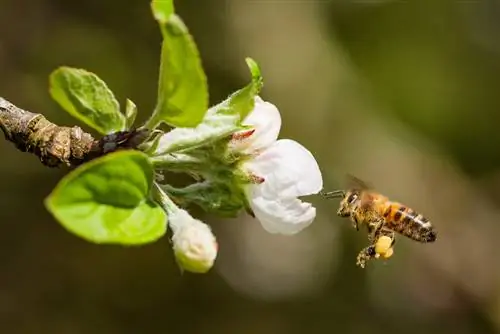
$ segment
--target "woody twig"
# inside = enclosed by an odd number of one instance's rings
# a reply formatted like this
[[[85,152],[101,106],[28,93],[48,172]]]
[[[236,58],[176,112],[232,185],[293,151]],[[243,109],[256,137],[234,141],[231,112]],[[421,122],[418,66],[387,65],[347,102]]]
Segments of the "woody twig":
[[[50,167],[57,167],[64,165],[71,167],[76,167],[83,163],[118,149],[134,149],[149,136],[149,132],[145,130],[120,131],[97,139],[77,126],[69,127],[59,126],[49,121],[41,114],[29,112],[18,107],[1,97],[0,98],[0,128],[4,132],[5,138],[11,142],[21,151],[35,154],[44,165]]]

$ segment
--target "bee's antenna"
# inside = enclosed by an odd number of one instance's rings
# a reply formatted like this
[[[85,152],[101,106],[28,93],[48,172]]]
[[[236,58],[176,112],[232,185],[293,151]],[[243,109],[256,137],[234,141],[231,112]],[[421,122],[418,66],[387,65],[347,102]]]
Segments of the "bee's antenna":
[[[322,191],[321,190],[320,195],[326,198],[327,199],[336,198],[340,198],[345,197],[345,191],[343,190],[337,190],[333,191],[327,192]]]

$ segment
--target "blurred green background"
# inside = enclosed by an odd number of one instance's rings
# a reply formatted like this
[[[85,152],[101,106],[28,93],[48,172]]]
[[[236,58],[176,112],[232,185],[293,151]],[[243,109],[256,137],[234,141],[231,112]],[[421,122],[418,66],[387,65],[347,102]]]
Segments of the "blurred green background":
[[[435,244],[423,245],[399,238],[392,260],[371,262],[365,271],[354,266],[357,253],[366,243],[366,234],[356,233],[348,222],[335,217],[337,202],[311,198],[319,210],[315,224],[294,237],[268,235],[257,222],[243,215],[236,221],[200,216],[212,225],[221,246],[215,268],[207,275],[179,274],[167,238],[143,248],[127,248],[91,245],[66,232],[47,214],[42,202],[65,171],[45,169],[33,156],[19,152],[5,140],[0,141],[1,162],[0,167],[0,327],[2,333],[353,333],[496,333],[500,327],[500,252],[497,247],[500,234],[500,44],[500,1],[416,0],[401,1],[305,0],[178,0],[176,6],[197,41],[209,81],[212,105],[249,81],[244,57],[251,56],[261,65],[265,82],[262,97],[278,106],[283,116],[282,136],[298,140],[312,151],[323,170],[326,189],[342,187],[347,172],[374,184],[378,190],[428,215],[440,233]],[[0,0],[0,95],[21,107],[44,115],[63,126],[76,123],[53,102],[48,95],[48,74],[59,65],[77,66],[95,72],[108,83],[122,103],[127,96],[137,103],[143,121],[154,107],[161,38],[156,23],[151,17],[148,0],[90,0],[77,2],[58,0]]]

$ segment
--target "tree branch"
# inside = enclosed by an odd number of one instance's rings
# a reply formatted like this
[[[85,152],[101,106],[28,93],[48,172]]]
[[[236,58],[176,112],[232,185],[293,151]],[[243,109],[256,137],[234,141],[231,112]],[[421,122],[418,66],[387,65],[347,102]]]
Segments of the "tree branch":
[[[107,135],[97,141],[91,134],[87,133],[77,126],[71,127],[59,126],[49,121],[41,114],[33,113],[19,108],[0,96],[0,127],[4,134],[6,139],[13,143],[21,151],[35,154],[44,165],[50,167],[57,167],[62,164],[71,167],[75,167],[83,163],[108,153],[121,149],[134,149],[148,137],[150,132],[146,129],[138,130],[122,131]]]

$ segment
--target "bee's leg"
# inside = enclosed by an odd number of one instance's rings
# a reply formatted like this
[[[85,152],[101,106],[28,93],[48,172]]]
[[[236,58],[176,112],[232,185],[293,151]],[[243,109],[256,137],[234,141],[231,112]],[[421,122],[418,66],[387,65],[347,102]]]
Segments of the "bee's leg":
[[[361,250],[357,257],[357,266],[364,268],[366,264],[366,262],[372,259],[380,257],[378,253],[377,255],[375,248],[376,241],[382,236],[388,236],[391,240],[391,247],[393,247],[395,243],[396,239],[395,237],[396,233],[389,229],[383,227],[383,225],[378,222],[374,222],[370,224],[369,223],[368,228],[370,233],[369,237],[370,241],[370,245]]]
[[[367,225],[368,235],[368,239],[370,244],[375,244],[375,243],[377,240],[378,234],[380,234],[380,232],[377,232],[377,230],[379,226],[380,225],[378,220],[376,221],[371,222]]]
[[[380,231],[378,236],[379,238],[382,236],[386,236],[390,238],[392,240],[391,247],[395,244],[395,237],[396,233],[393,231],[385,227],[383,227]]]
[[[359,221],[357,217],[355,216],[357,215],[352,214],[351,217],[352,224],[353,228],[355,228],[358,232],[359,230]]]
[[[370,243],[373,243],[378,239],[382,232],[384,225],[384,221],[383,219],[379,219],[369,224],[371,225],[370,228],[371,232],[369,234],[369,239]]]
[[[359,222],[357,218],[355,216],[354,218],[354,224],[353,224],[355,229],[357,230],[355,231],[359,231]]]
[[[374,227],[375,223],[371,222],[372,223],[367,224],[368,239],[370,244],[374,244],[375,240],[371,240],[373,239],[372,236],[375,226]]]
[[[376,254],[374,245],[370,245],[361,250],[358,255],[356,265],[362,268],[365,268],[366,262],[374,258]]]

